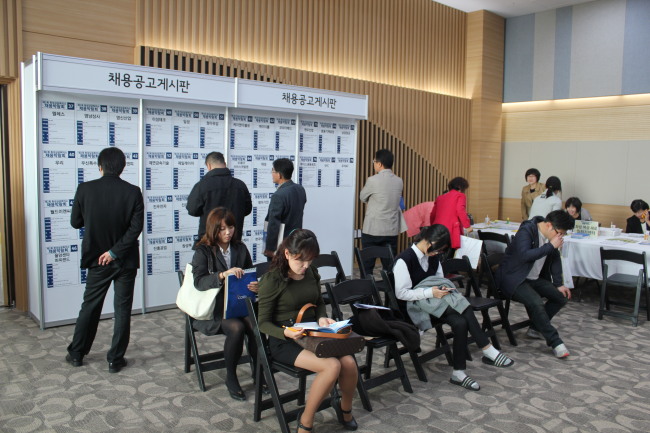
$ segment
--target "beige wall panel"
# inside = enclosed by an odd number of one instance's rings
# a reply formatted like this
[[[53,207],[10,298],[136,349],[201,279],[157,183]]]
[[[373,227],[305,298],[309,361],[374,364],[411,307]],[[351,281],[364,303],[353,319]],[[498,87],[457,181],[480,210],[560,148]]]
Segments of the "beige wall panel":
[[[650,105],[636,106],[584,109],[566,109],[553,111],[513,112],[504,113],[503,140],[507,142],[540,141],[567,141],[624,140],[647,139],[650,135]]]
[[[639,180],[646,176],[630,173],[628,166],[628,158],[630,153],[629,144],[625,143],[591,142],[580,142],[576,143],[558,143],[555,149],[564,150],[567,155],[567,160],[573,160],[574,182],[567,181],[566,191],[562,197],[567,198],[574,195],[580,197],[582,201],[607,205],[615,205],[624,206],[630,204],[625,198],[627,194],[626,187],[630,179]],[[650,196],[650,188],[646,186],[644,197]],[[574,157],[566,150],[575,149]],[[564,186],[564,180],[561,176],[562,181]]]
[[[505,220],[507,218],[514,222],[521,222],[520,199],[504,198],[500,198],[499,209],[497,218]],[[490,214],[490,218],[494,218],[496,217]],[[485,219],[485,214],[481,216]]]
[[[38,51],[51,54],[56,54],[77,57],[124,63],[133,63],[134,59],[134,52],[133,47],[119,46],[89,41],[58,37],[37,33],[23,32],[23,58],[27,60]]]
[[[23,31],[66,38],[98,42],[106,44],[133,47],[135,43],[135,29],[136,1],[132,0],[22,0],[23,6]]]
[[[536,146],[532,143],[509,143],[505,142],[502,149],[501,198],[507,198],[520,199],[521,195],[521,191],[526,182],[524,176],[526,171],[530,168],[537,168],[541,173],[543,182],[549,174],[538,166],[537,154],[541,151],[540,146]]]
[[[644,141],[633,141],[628,143],[626,169],[626,176],[625,193],[622,205],[629,205],[635,199],[642,199],[650,203],[650,181],[648,181],[649,165],[649,161],[647,155],[650,148],[650,137]],[[623,158],[622,154],[616,152],[616,158]],[[613,171],[607,177],[616,175]]]

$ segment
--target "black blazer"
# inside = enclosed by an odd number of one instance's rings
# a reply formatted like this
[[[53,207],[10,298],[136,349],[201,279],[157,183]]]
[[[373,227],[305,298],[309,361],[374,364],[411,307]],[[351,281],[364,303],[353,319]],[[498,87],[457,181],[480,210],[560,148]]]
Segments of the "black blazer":
[[[545,278],[551,281],[554,286],[559,287],[564,284],[562,270],[561,257],[558,250],[550,243],[539,246],[539,230],[537,224],[545,219],[539,216],[522,223],[511,244],[506,250],[503,260],[497,271],[497,284],[506,296],[511,297],[519,285],[525,280],[536,261],[541,258],[546,257],[546,261],[540,274],[540,278]]]
[[[194,285],[198,290],[202,291],[223,286],[217,275],[235,266],[244,269],[253,267],[251,256],[245,244],[231,242],[230,246],[231,250],[231,266],[227,265],[223,256],[219,248],[205,245],[198,245],[195,250],[192,262]],[[224,294],[222,289],[217,295],[214,311],[213,319],[194,321],[194,328],[206,335],[214,335],[219,332],[223,315],[224,301]]]
[[[116,257],[116,262],[124,268],[139,268],[139,247],[138,238],[143,229],[144,211],[143,197],[140,188],[121,179],[116,175],[105,174],[101,178],[80,184],[77,189],[71,213],[71,225],[78,229],[84,227],[82,246],[81,268],[86,268],[98,266],[98,258],[104,253],[110,250]]]
[[[642,224],[639,218],[638,218],[634,215],[633,215],[627,219],[627,223],[625,232],[628,233],[636,233],[643,234]],[[646,221],[646,227],[650,232],[650,227]]]
[[[250,193],[244,182],[239,179],[232,177],[229,168],[216,168],[209,171],[192,189],[188,197],[186,208],[191,216],[199,217],[198,237],[200,241],[205,232],[206,219],[211,210],[220,206],[226,207],[234,214],[237,229],[234,239],[241,240],[245,216],[249,215],[252,210],[252,202]]]
[[[279,232],[281,224],[285,224],[283,238],[285,238],[295,229],[302,228],[303,216],[304,207],[307,201],[305,189],[300,185],[290,180],[280,185],[276,191],[271,197],[268,212],[266,219],[268,223],[267,230],[265,250],[275,251],[278,243]]]

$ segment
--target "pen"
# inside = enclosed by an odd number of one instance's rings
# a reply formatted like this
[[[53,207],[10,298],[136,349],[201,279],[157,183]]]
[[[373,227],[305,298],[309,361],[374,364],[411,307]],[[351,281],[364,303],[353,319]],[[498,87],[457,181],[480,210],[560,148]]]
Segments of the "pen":
[[[299,330],[294,328],[285,326],[283,324],[282,328],[285,328],[290,330],[291,331],[298,332]],[[305,333],[301,334],[304,335],[308,335]]]

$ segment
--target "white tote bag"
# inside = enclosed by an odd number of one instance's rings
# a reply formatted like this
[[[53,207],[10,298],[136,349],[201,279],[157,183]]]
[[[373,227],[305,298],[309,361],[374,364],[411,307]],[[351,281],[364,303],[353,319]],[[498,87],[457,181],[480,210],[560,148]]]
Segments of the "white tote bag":
[[[176,303],[179,309],[193,318],[199,320],[208,320],[214,318],[214,309],[217,295],[221,289],[221,287],[201,291],[195,288],[192,270],[192,266],[189,262],[186,266],[183,283],[177,295]]]

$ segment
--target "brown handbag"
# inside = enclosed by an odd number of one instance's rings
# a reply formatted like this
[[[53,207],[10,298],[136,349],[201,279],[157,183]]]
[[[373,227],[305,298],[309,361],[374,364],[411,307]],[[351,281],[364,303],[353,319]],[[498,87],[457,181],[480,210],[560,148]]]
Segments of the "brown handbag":
[[[361,352],[365,346],[365,339],[352,331],[350,327],[345,327],[337,333],[320,332],[313,330],[305,330],[306,335],[299,339],[293,340],[298,344],[305,349],[311,351],[319,358],[340,357]],[[301,322],[303,314],[310,308],[315,308],[316,305],[309,303],[302,307],[296,319],[296,323]]]

